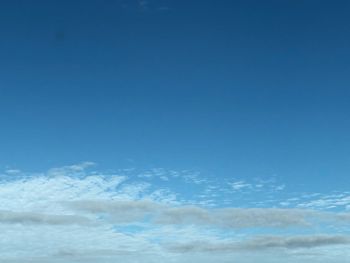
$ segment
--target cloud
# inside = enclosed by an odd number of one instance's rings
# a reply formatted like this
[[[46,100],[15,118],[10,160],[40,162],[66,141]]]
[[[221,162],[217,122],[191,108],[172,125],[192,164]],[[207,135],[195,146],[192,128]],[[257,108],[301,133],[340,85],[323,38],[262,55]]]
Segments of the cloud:
[[[252,194],[252,193],[256,194],[261,193],[265,195],[283,191],[286,187],[286,185],[277,181],[278,180],[274,177],[269,178],[271,179],[264,180],[260,178],[255,178],[251,180],[244,179],[236,179],[232,181],[228,181],[227,183],[228,189],[224,189],[225,192],[231,192],[231,194]]]
[[[306,210],[289,209],[259,208],[248,209],[238,208],[228,208],[207,210],[202,208],[191,206],[186,207],[172,208],[164,211],[157,220],[158,223],[167,224],[192,224],[211,225],[220,227],[237,228],[264,227],[278,227],[301,226],[309,226],[307,218],[313,214],[313,212]]]
[[[350,196],[349,192],[343,192],[345,193],[340,193],[328,195],[323,195],[319,194],[315,196],[311,195],[305,195],[304,198],[310,199],[308,200],[304,200],[298,203],[297,206],[301,208],[325,209],[332,209],[341,207],[346,208],[349,204],[350,206]]]
[[[64,203],[69,207],[77,211],[86,212],[97,214],[105,214],[110,215],[114,223],[129,223],[141,220],[143,220],[145,216],[149,214],[153,214],[160,210],[161,205],[157,203],[153,202],[149,200],[142,200],[138,201],[130,200],[111,201],[101,200],[80,200],[82,201],[70,202]]]
[[[199,241],[182,244],[170,244],[166,245],[167,249],[170,251],[178,253],[201,252],[213,253],[218,252],[225,252],[258,251],[272,249],[308,249],[326,246],[345,245],[350,245],[350,236],[324,235],[309,235],[307,236],[295,236],[291,237],[277,236],[264,236],[245,241],[225,242],[220,241],[215,243]]]
[[[232,188],[234,190],[239,191],[239,190],[247,188],[250,189],[253,187],[251,184],[246,183],[243,181],[236,181],[238,182],[229,183],[229,184]]]
[[[48,225],[88,225],[92,222],[87,218],[82,216],[76,215],[52,215],[39,213],[29,212],[20,212],[4,211],[0,211],[0,223],[9,224],[22,224],[39,225],[43,224]]]
[[[50,169],[45,172],[35,174],[22,172],[17,176],[2,174],[0,181],[0,234],[0,248],[1,262],[49,262],[64,263],[68,261],[90,263],[103,262],[110,263],[118,261],[129,262],[199,262],[232,262],[233,255],[237,262],[247,263],[256,262],[266,253],[270,253],[265,262],[281,262],[276,255],[282,251],[290,251],[295,254],[301,252],[297,262],[305,262],[305,255],[315,254],[328,255],[327,260],[317,262],[337,262],[328,259],[335,259],[339,255],[345,255],[342,245],[347,247],[349,216],[346,212],[335,212],[315,211],[310,209],[267,207],[267,199],[261,198],[266,207],[255,208],[239,198],[240,205],[244,204],[247,208],[237,207],[228,202],[225,207],[220,207],[225,199],[232,199],[232,194],[238,197],[251,195],[240,191],[221,192],[221,185],[227,188],[227,182],[220,182],[203,178],[200,174],[189,171],[175,171],[163,169],[152,169],[140,176],[140,172],[136,170],[125,171],[121,170],[105,173],[89,169],[93,164],[88,162],[79,164]],[[274,191],[262,182],[251,182],[255,194],[264,195],[264,188],[270,193]],[[312,233],[329,233],[331,229],[335,236],[319,235],[312,235]],[[251,252],[259,254],[257,258],[247,259]],[[207,206],[205,201],[210,201],[213,206]],[[182,189],[192,189],[184,194]],[[170,181],[162,181],[164,175]],[[209,254],[205,251],[218,252]]]
[[[294,209],[261,208],[249,208],[245,209],[241,208],[228,208],[218,210],[217,215],[221,224],[228,227],[238,228],[251,227],[282,227],[299,226],[306,227],[311,225],[309,219],[315,216],[315,212],[310,210]]]
[[[318,235],[312,236],[307,236],[282,237],[277,236],[260,237],[248,242],[241,247],[254,250],[259,249],[284,248],[288,249],[311,248],[323,246],[346,245],[350,244],[350,236],[328,235]]]
[[[77,175],[83,173],[86,169],[95,165],[97,165],[93,162],[87,161],[88,162],[83,162],[78,164],[74,164],[72,165],[55,168],[51,168],[47,173],[48,176],[62,176],[73,175],[71,174]]]
[[[148,200],[111,201],[101,200],[81,200],[83,201],[68,202],[67,205],[71,208],[76,210],[90,213],[111,215],[115,223],[124,222],[132,223],[136,221],[142,220],[148,215],[153,223],[165,225],[186,225],[184,224],[205,225],[214,227],[233,228],[271,227],[280,228],[295,226],[307,227],[311,225],[308,219],[316,215],[316,212],[310,210],[292,209],[260,208],[245,209],[239,208],[206,209],[196,206],[177,206],[175,207]]]
[[[207,224],[215,224],[214,218],[211,215],[207,210],[199,207],[193,206],[185,206],[181,207],[169,208],[163,210],[159,217],[155,219],[155,222],[161,224],[202,224],[200,225]]]

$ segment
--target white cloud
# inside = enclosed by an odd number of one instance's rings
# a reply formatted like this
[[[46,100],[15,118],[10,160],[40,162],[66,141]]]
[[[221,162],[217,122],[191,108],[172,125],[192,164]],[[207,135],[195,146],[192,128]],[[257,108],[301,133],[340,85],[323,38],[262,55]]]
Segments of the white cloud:
[[[238,182],[234,182],[229,184],[232,188],[234,190],[238,191],[244,189],[251,189],[253,186],[250,184],[248,184],[243,181],[236,181]]]
[[[300,200],[297,206],[301,208],[326,209],[330,209],[342,207],[345,208],[349,205],[350,205],[350,195],[347,191],[343,193],[331,194],[323,194],[325,195],[319,194],[313,197],[313,195],[303,197],[308,200]]]
[[[130,175],[134,171],[115,173],[101,173],[88,169],[95,164],[87,162],[53,169],[43,173],[29,174],[22,172],[19,176],[3,175],[0,179],[0,252],[2,263],[28,262],[32,263],[101,262],[110,263],[118,261],[133,262],[231,262],[234,255],[239,262],[255,262],[258,257],[248,256],[245,251],[256,251],[256,253],[271,253],[268,262],[279,262],[277,250],[282,249],[293,250],[308,246],[308,253],[321,253],[325,255],[342,254],[341,250],[328,251],[329,247],[347,246],[347,236],[329,236],[321,234],[330,230],[324,225],[349,225],[348,213],[328,213],[306,209],[255,208],[215,207],[210,208],[204,204],[214,203],[220,200],[220,185],[189,171],[168,171],[164,169],[148,171],[151,175],[142,178]],[[176,191],[182,187],[200,189],[202,196],[199,200],[191,196],[182,196]],[[196,247],[183,255],[179,246],[197,243]],[[308,236],[287,236],[296,230],[300,233],[308,233]],[[219,252],[214,255],[203,255],[209,248]],[[297,255],[298,259],[290,262],[299,262],[306,255]],[[270,233],[279,232],[280,236],[265,236]],[[264,235],[261,239],[255,237],[258,232]],[[261,187],[252,184],[255,189],[260,188],[266,189],[265,185]],[[152,183],[156,178],[160,181],[159,185]],[[161,181],[165,175],[170,181]],[[169,250],[170,243],[175,247]],[[323,262],[332,262],[333,256],[329,260]],[[198,206],[201,201],[204,206]]]

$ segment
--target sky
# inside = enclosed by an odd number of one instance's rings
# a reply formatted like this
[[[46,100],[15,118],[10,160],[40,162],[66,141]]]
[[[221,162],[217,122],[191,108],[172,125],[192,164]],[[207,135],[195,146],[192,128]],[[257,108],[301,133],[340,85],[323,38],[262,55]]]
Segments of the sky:
[[[4,263],[31,262],[50,263],[101,262],[110,263],[122,258],[124,262],[263,262],[282,262],[341,263],[346,261],[350,244],[350,150],[350,91],[349,87],[350,35],[350,1],[300,0],[235,1],[193,0],[74,0],[12,0],[2,4],[0,16],[0,258]]]

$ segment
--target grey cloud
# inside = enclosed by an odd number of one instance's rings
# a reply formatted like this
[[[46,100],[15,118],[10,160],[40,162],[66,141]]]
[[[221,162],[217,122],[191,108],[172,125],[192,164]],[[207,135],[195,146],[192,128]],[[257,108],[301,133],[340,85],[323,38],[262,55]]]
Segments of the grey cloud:
[[[91,223],[89,219],[85,217],[81,216],[73,215],[52,215],[39,213],[29,212],[20,212],[4,211],[0,211],[0,223],[13,224],[19,224],[42,225],[72,225],[76,224],[81,225],[86,225]]]
[[[275,236],[261,237],[250,241],[243,245],[243,248],[252,249],[258,249],[281,248],[292,249],[305,248],[311,248],[324,246],[339,245],[345,245],[350,244],[350,236],[328,235],[318,235],[312,236],[308,236],[303,236],[283,237]]]
[[[213,253],[216,252],[239,252],[246,251],[248,252],[272,249],[307,249],[325,246],[346,245],[350,244],[350,236],[314,235],[316,236],[295,236],[291,237],[277,236],[264,236],[245,241],[227,242],[201,242],[201,241],[182,244],[172,244],[164,246],[170,251],[176,253],[203,252]]]
[[[210,253],[215,252],[233,252],[238,250],[237,241],[237,243],[223,243],[225,242],[220,243],[206,242],[201,241],[197,241],[195,242],[184,243],[172,244],[165,244],[164,246],[168,251],[176,253],[185,253],[202,252],[206,252]]]
[[[221,224],[228,227],[238,228],[251,227],[278,227],[301,226],[309,226],[310,224],[308,221],[309,218],[315,215],[315,212],[307,210],[295,209],[287,209],[265,208],[254,208],[246,209],[229,208],[225,209],[219,210],[216,214],[217,221]]]
[[[110,217],[111,220],[116,223],[129,223],[144,219],[146,215],[153,223],[167,225],[177,225],[186,224],[207,225],[216,227],[233,228],[270,227],[282,227],[299,226],[306,227],[311,225],[309,219],[316,215],[317,213],[309,210],[295,209],[256,208],[247,209],[239,208],[207,209],[195,206],[184,206],[172,207],[147,200],[133,201],[116,201],[94,200],[86,200],[84,201],[73,202],[67,203],[69,207],[77,211],[99,214],[104,214]]]
[[[71,202],[65,203],[71,208],[79,211],[92,213],[99,214],[105,214],[110,215],[112,220],[117,223],[131,222],[133,221],[142,220],[146,215],[150,214],[154,215],[158,210],[159,212],[162,206],[154,202],[145,200],[139,201],[126,200],[124,201],[117,201],[95,200],[84,200],[82,201]]]
[[[337,219],[341,221],[348,222],[350,222],[350,213],[341,213],[337,215]]]
[[[209,211],[199,207],[193,206],[182,206],[184,207],[169,208],[165,209],[159,216],[155,221],[156,223],[163,224],[215,224],[215,218],[211,215]]]
[[[133,251],[130,247],[129,249],[124,249],[90,249],[82,250],[66,249],[60,250],[52,256],[55,258],[84,258],[95,257],[93,258],[100,257],[118,256],[122,256],[129,255],[135,253],[135,248]]]
[[[301,226],[308,226],[309,224],[307,218],[313,214],[313,212],[305,210],[289,209],[280,209],[258,208],[253,209],[231,208],[207,210],[201,208],[189,206],[190,207],[184,207],[169,209],[163,212],[156,221],[157,222],[163,224],[183,224],[188,223],[197,224],[214,225],[223,227],[236,228],[261,227],[278,227]]]

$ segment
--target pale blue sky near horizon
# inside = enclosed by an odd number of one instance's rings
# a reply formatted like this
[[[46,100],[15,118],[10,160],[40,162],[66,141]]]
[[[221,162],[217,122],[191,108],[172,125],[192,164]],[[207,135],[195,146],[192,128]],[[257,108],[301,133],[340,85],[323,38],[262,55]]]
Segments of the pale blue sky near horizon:
[[[327,191],[346,190],[350,165],[349,115],[350,111],[349,66],[350,22],[348,1],[93,1],[15,1],[3,3],[0,12],[0,109],[1,137],[0,166],[35,171],[87,161],[97,162],[104,169],[130,168],[150,169],[159,167],[177,170],[195,170],[213,178],[225,179],[234,178],[245,179],[277,177],[293,190]]]

